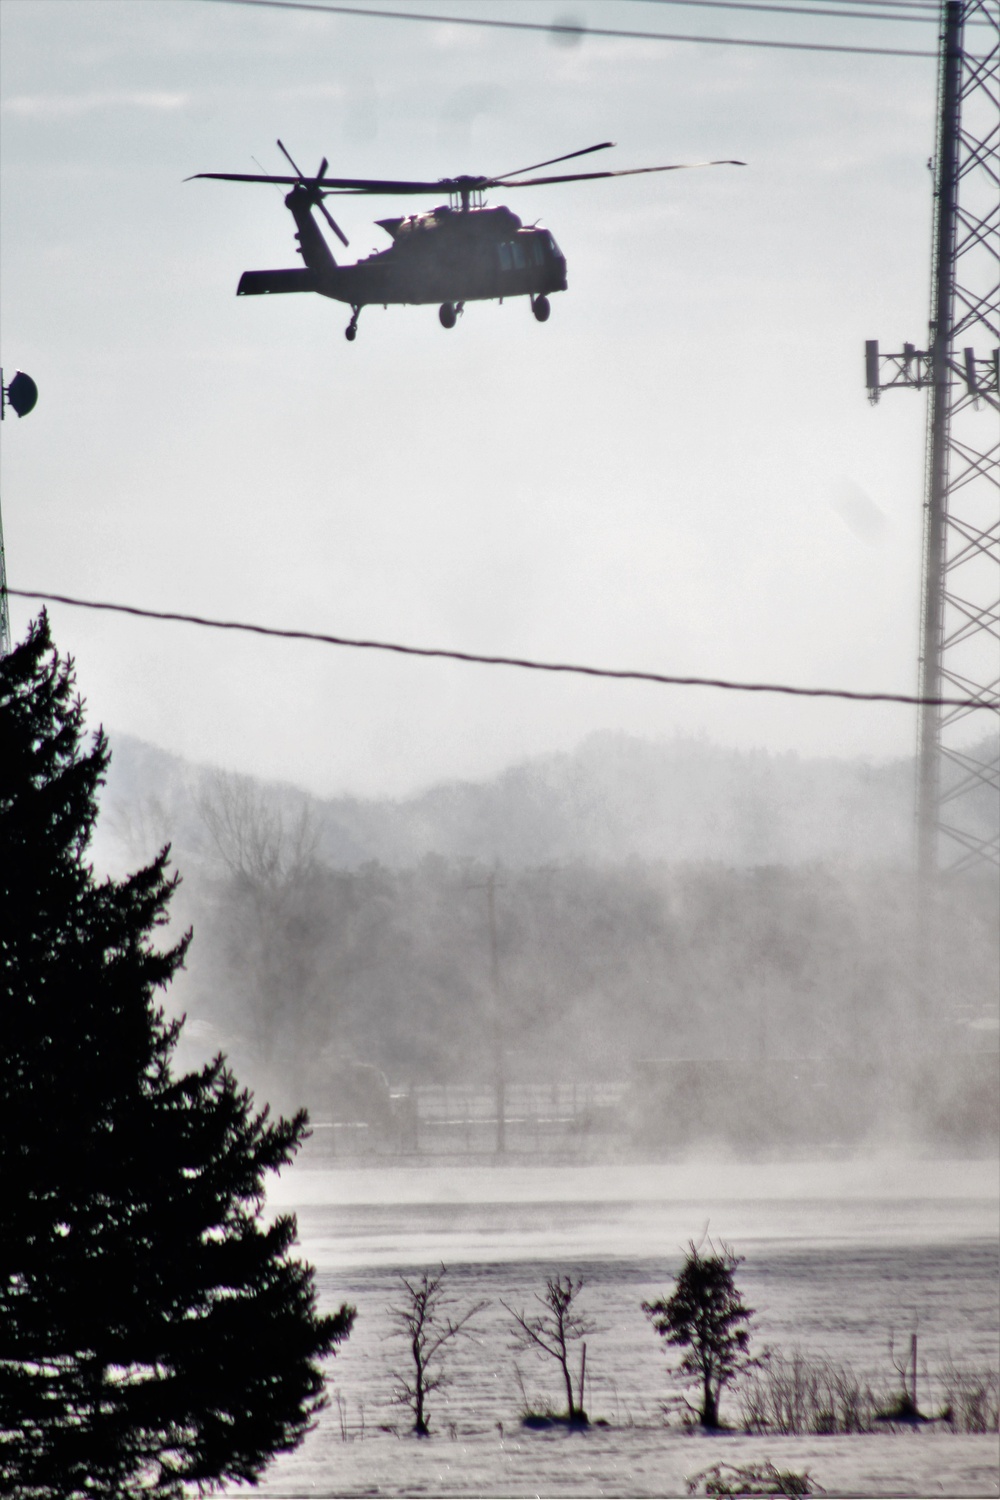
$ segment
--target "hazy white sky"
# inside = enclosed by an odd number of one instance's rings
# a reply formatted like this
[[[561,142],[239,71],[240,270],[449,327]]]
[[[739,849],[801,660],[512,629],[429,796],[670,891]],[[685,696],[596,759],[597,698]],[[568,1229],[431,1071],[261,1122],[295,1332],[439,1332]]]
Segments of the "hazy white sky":
[[[3,519],[10,585],[352,635],[673,672],[908,691],[915,685],[924,408],[920,395],[894,392],[873,412],[863,389],[863,340],[922,342],[927,317],[935,63],[592,38],[561,47],[545,36],[267,10],[185,0],[3,0],[3,366],[31,372],[42,392],[34,414],[3,423]],[[52,607],[58,644],[75,655],[91,722],[145,737],[195,758],[302,783],[319,792],[401,793],[442,777],[485,775],[528,753],[571,746],[592,729],[704,734],[727,743],[840,754],[904,754],[913,744],[913,712],[555,678],[246,638]],[[735,155],[750,166],[510,192],[510,207],[551,227],[568,258],[570,287],[539,326],[524,300],[470,305],[455,331],[442,331],[434,308],[366,309],[355,345],[343,340],[349,309],[314,296],[236,300],[243,269],[296,264],[292,223],[275,188],[182,180],[198,170],[283,171],[276,136],[310,169],[325,155],[338,175],[427,177],[510,169],[608,138],[619,143],[600,165],[627,167]],[[627,0],[434,0],[438,11],[633,27],[935,48],[936,28],[692,9]],[[342,199],[336,211],[357,256],[389,243],[372,220],[398,209],[392,199]],[[15,637],[34,610],[13,600]]]

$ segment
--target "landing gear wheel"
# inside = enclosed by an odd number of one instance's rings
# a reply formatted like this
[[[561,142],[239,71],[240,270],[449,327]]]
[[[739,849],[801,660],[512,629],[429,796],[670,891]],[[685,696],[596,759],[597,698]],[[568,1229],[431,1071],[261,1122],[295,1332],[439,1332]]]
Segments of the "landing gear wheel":
[[[531,304],[534,317],[540,322],[544,322],[548,320],[551,310],[550,302],[545,295],[539,295],[533,299]]]
[[[360,310],[360,306],[352,308],[352,318],[349,324],[345,330],[345,337],[349,342],[353,342],[357,336],[357,327]]]
[[[439,319],[442,326],[446,329],[450,329],[454,327],[456,323],[458,314],[455,305],[449,302],[444,302],[439,309]]]

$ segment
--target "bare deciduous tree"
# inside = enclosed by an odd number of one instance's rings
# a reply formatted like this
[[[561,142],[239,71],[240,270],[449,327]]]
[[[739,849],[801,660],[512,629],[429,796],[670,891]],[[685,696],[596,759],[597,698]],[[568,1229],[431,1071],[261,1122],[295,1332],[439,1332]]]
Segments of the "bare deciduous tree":
[[[231,773],[215,772],[206,777],[197,799],[198,811],[221,860],[232,875],[248,886],[256,888],[293,885],[310,872],[315,862],[318,833],[314,818],[304,800],[294,821],[289,822],[283,809],[252,778]]]
[[[596,1330],[596,1325],[573,1306],[584,1284],[583,1278],[575,1281],[570,1275],[547,1278],[545,1295],[534,1294],[542,1312],[531,1314],[517,1310],[501,1299],[502,1304],[515,1322],[514,1342],[517,1349],[529,1349],[553,1358],[559,1365],[565,1386],[568,1419],[572,1423],[586,1424],[587,1418],[583,1405],[586,1365],[586,1343],[582,1343],[578,1391],[575,1397],[569,1364],[570,1345]]]
[[[319,870],[316,854],[319,833],[314,814],[304,801],[297,812],[289,812],[248,777],[219,772],[207,777],[197,799],[199,814],[227,877],[222,890],[230,961],[240,977],[243,1002],[251,1016],[254,1048],[265,1065],[271,1065],[279,1040],[291,1059],[304,1054],[307,1018],[314,1018],[324,998],[317,963],[326,925],[317,906]]]
[[[489,1305],[486,1301],[477,1302],[460,1314],[456,1314],[457,1300],[444,1291],[446,1268],[442,1265],[438,1274],[424,1273],[418,1281],[400,1277],[405,1296],[401,1306],[389,1306],[387,1311],[394,1326],[394,1336],[406,1340],[413,1363],[413,1375],[396,1370],[392,1372],[396,1385],[395,1398],[399,1404],[409,1406],[414,1416],[414,1432],[421,1436],[429,1435],[427,1396],[449,1383],[444,1368],[444,1351],[447,1345],[460,1336],[473,1336],[472,1320]]]

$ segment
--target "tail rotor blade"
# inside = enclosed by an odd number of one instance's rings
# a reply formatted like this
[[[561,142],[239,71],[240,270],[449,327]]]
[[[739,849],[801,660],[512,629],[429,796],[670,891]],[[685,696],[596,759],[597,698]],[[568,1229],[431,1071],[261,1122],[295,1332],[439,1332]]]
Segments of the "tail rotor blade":
[[[280,139],[277,139],[277,145],[297,174],[301,184],[309,189],[312,200],[319,208],[330,227],[345,247],[349,245],[348,239],[327,209],[322,200],[324,195],[319,192],[319,183],[323,178],[328,167],[328,160],[323,157],[318,171],[314,179],[308,181]]]
[[[324,204],[321,196],[317,200],[318,205],[327,222],[344,246],[348,247],[349,243],[348,239],[327,209]]]
[[[305,181],[303,174],[279,138],[276,144],[295,171],[301,181]]]

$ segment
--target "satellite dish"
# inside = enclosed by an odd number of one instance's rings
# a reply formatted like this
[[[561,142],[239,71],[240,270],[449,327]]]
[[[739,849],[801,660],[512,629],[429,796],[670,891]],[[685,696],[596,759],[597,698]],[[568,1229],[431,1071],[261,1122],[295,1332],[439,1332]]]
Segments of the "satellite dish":
[[[34,380],[24,372],[18,371],[8,386],[2,389],[3,404],[9,404],[20,418],[26,415],[35,407],[38,397],[38,389]]]

